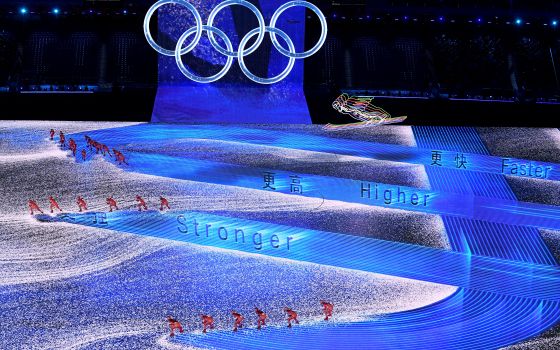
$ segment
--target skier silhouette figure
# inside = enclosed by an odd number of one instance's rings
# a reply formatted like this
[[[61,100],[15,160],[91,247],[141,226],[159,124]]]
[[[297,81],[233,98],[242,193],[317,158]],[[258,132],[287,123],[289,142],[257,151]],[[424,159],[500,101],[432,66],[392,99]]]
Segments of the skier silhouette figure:
[[[111,197],[110,197],[106,199],[106,203],[108,204],[110,208],[110,212],[112,212],[114,207],[115,210],[119,210],[117,204],[117,202]]]
[[[236,332],[238,331],[238,328],[242,328],[243,326],[244,317],[240,314],[234,311],[233,311],[230,313],[234,316],[235,320],[234,327],[233,331]]]
[[[85,149],[82,149],[81,153],[82,157],[82,160],[85,161],[86,159],[87,153]]]
[[[54,197],[50,196],[49,198],[50,206],[50,212],[53,213],[54,211],[54,209],[58,209],[61,213],[62,211]]]
[[[59,144],[60,142],[61,147],[64,148],[65,146],[65,136],[63,132],[61,130],[59,133],[60,139]]]
[[[183,333],[183,328],[180,322],[170,316],[167,316],[167,318],[171,332],[170,335],[172,338],[175,334],[174,335],[174,330],[178,330],[181,333]]]
[[[71,138],[69,140],[69,147],[72,152],[74,157],[76,156],[77,145],[75,141]]]
[[[160,211],[163,211],[165,206],[167,209],[171,209],[169,203],[167,199],[161,196],[160,197]]]
[[[107,153],[111,158],[112,155],[109,149],[109,147],[103,144],[102,143],[102,149],[103,155],[104,157]]]
[[[256,307],[255,306],[255,311],[258,317],[257,324],[257,329],[261,330],[261,326],[265,326],[266,324],[266,320],[268,316],[261,310]]]
[[[148,210],[148,208],[145,201],[144,200],[141,196],[137,195],[136,198],[137,203],[138,201],[138,207],[139,211],[142,211],[142,209],[147,210]]]
[[[77,203],[79,208],[79,212],[81,212],[87,210],[87,205],[84,199],[80,196],[77,197]]]
[[[297,324],[299,324],[299,320],[296,318],[298,317],[297,313],[290,308],[285,307],[284,310],[288,315],[288,320],[287,318],[288,323],[288,327],[290,328],[292,327],[292,323],[290,322],[294,321]]]
[[[53,141],[54,139],[55,131],[54,129],[50,129],[50,140]]]
[[[116,161],[120,164],[118,165],[122,165],[122,163],[129,165],[126,161],[126,159],[124,155],[120,152],[114,149],[113,148],[113,152],[115,156]]]
[[[31,214],[32,215],[34,215],[34,211],[37,211],[41,213],[41,214],[45,214],[44,213],[40,208],[37,203],[33,200],[29,199],[28,204]]]
[[[320,303],[322,304],[323,308],[323,312],[325,315],[325,319],[323,320],[328,321],[330,316],[331,318],[332,316],[333,308],[333,304],[326,301],[321,300]]]
[[[203,333],[207,333],[207,328],[212,329],[214,329],[215,328],[214,321],[213,317],[208,315],[201,315],[202,322],[203,326]]]

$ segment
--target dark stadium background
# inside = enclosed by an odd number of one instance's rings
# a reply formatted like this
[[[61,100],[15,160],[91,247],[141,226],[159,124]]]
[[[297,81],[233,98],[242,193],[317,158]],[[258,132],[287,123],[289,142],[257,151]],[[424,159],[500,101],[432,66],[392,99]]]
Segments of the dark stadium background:
[[[519,1],[364,1],[322,1],[315,1],[329,19],[329,37],[322,50],[305,62],[305,91],[314,123],[326,123],[338,117],[329,104],[341,91],[378,96],[377,103],[395,115],[408,115],[410,124],[443,125],[499,125],[558,126],[560,103],[558,66],[560,62],[558,21],[560,17],[560,1],[547,0]],[[158,57],[145,41],[142,30],[143,16],[153,1],[83,1],[71,0],[49,1],[7,1],[0,2],[0,101],[3,111],[1,119],[111,120],[149,121],[157,88]],[[316,39],[318,27],[314,16],[310,15],[306,33],[310,43]]]

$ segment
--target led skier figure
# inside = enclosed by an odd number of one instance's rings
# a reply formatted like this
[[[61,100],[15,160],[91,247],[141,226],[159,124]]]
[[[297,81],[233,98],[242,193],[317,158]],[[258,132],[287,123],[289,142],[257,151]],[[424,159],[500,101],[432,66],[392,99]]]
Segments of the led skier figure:
[[[79,208],[79,212],[85,211],[89,209],[87,209],[87,204],[84,199],[80,196],[79,197],[78,195],[76,204],[77,203]]]
[[[111,197],[110,197],[106,199],[106,203],[109,205],[110,211],[111,212],[113,211],[113,207],[116,210],[118,210],[117,202]]]
[[[215,328],[214,321],[213,317],[208,315],[201,315],[202,322],[203,326],[203,333],[207,333],[207,329],[213,329]]]
[[[238,331],[238,328],[242,328],[243,326],[244,317],[240,314],[234,311],[231,312],[231,313],[235,319],[234,327],[233,331],[236,332]]]
[[[82,157],[82,160],[85,161],[86,159],[87,153],[85,149],[82,149],[81,153]]]
[[[333,304],[322,300],[320,302],[323,307],[323,312],[325,315],[325,319],[323,320],[328,321],[330,316],[331,318],[332,316],[333,308]]]
[[[181,333],[183,333],[183,329],[181,323],[179,322],[175,319],[170,316],[167,316],[167,318],[171,332],[170,335],[172,338],[175,334],[174,331],[177,330]]]
[[[145,201],[141,196],[137,195],[136,198],[137,203],[138,201],[138,207],[139,211],[142,211],[142,209],[147,210],[148,210],[148,208]]]
[[[258,317],[257,322],[257,329],[261,330],[261,326],[265,326],[266,324],[266,320],[268,316],[261,310],[256,307],[255,306],[255,311]]]
[[[169,203],[167,199],[161,196],[160,197],[160,211],[163,211],[165,206],[167,209],[171,209]]]
[[[50,140],[53,141],[54,139],[55,131],[54,129],[50,129],[50,133],[49,131],[50,136]]]
[[[292,326],[292,321],[293,321],[297,324],[299,324],[299,320],[296,318],[298,317],[297,313],[290,308],[285,307],[284,310],[288,315],[288,320],[287,318],[288,323],[288,327],[291,328]]]
[[[37,211],[41,213],[41,214],[45,214],[44,213],[40,208],[37,203],[33,200],[29,199],[28,204],[31,214],[32,215],[34,215],[34,211]]]

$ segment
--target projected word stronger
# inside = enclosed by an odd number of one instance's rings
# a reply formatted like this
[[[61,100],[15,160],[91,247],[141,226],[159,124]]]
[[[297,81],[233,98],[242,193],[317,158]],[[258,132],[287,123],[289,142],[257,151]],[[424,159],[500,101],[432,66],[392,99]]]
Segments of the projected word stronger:
[[[243,73],[251,80],[260,84],[272,84],[282,81],[291,73],[296,59],[303,59],[311,56],[321,49],[326,39],[327,33],[327,25],[326,18],[317,6],[305,1],[290,1],[279,7],[271,18],[270,25],[266,26],[264,17],[257,7],[245,0],[226,0],[215,7],[210,14],[206,25],[202,25],[202,19],[198,11],[192,4],[185,0],[160,0],[149,9],[144,20],[144,33],[149,44],[159,53],[166,56],[174,57],[181,72],[190,80],[201,83],[211,83],[219,80],[227,74],[236,58]],[[174,50],[167,50],[156,43],[151,34],[149,24],[153,15],[158,9],[167,4],[176,4],[184,6],[193,14],[196,24],[181,35]],[[276,27],[276,23],[283,12],[290,8],[299,6],[308,8],[318,16],[322,27],[320,37],[316,45],[306,52],[296,52],[294,44],[287,34]],[[238,50],[234,51],[232,42],[224,32],[213,26],[216,15],[223,9],[233,5],[241,5],[252,11],[258,20],[259,26],[248,32],[240,42]],[[213,48],[223,55],[227,57],[224,67],[214,75],[206,77],[199,76],[191,72],[183,62],[182,56],[192,51],[198,44],[204,31],[207,32],[208,38]],[[270,34],[271,41],[276,49],[289,60],[287,67],[278,75],[266,78],[256,76],[246,66],[244,58],[257,50],[264,40],[266,32]],[[251,47],[246,48],[247,44],[254,36],[258,37]],[[214,34],[221,38],[226,47],[224,48],[215,38]],[[288,48],[284,48],[278,40],[277,35],[284,41]],[[190,36],[194,36],[191,42],[185,47],[185,43]]]

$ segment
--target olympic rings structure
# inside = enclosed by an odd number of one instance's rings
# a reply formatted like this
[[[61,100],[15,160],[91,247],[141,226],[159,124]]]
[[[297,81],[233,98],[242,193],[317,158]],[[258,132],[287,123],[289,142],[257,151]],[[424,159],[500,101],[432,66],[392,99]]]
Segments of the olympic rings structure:
[[[143,27],[145,36],[150,46],[160,54],[166,56],[175,57],[178,68],[184,76],[193,81],[200,83],[210,83],[218,81],[228,73],[236,57],[241,70],[248,79],[260,84],[272,84],[280,82],[290,74],[294,66],[296,59],[304,59],[313,55],[320,50],[326,40],[328,29],[326,19],[318,7],[309,2],[298,0],[290,1],[279,7],[273,15],[267,27],[263,16],[256,6],[245,0],[226,0],[217,5],[211,12],[205,26],[198,11],[188,0],[159,0],[149,9],[145,17]],[[175,50],[167,50],[155,42],[150,30],[150,21],[155,12],[161,7],[170,4],[176,4],[184,7],[191,12],[195,20],[195,25],[183,33],[178,40]],[[277,21],[286,10],[293,7],[304,7],[314,12],[320,20],[321,26],[321,32],[318,43],[306,52],[297,52],[293,43],[288,34],[276,27]],[[256,16],[259,26],[246,34],[241,40],[237,51],[234,50],[232,42],[223,31],[213,26],[215,18],[220,11],[232,5],[239,5],[247,8]],[[199,76],[189,70],[182,60],[182,56],[195,49],[202,37],[203,32],[206,32],[213,48],[226,57],[226,62],[223,68],[216,74],[208,77]],[[244,58],[257,50],[265,39],[265,33],[269,33],[273,45],[281,54],[289,59],[287,66],[281,73],[273,77],[259,77],[252,73],[245,64]],[[256,40],[251,46],[246,47],[249,41],[256,36]],[[224,47],[217,41],[215,35],[222,39]],[[278,41],[279,36],[287,47],[287,49]],[[188,45],[184,46],[190,37],[193,37]]]

